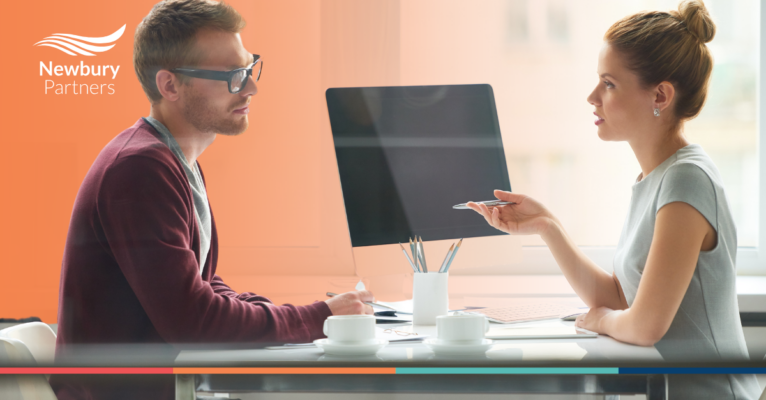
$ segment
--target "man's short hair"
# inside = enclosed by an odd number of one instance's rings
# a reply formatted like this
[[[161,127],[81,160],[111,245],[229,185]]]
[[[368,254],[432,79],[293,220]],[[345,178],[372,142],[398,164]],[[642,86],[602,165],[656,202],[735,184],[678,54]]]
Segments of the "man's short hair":
[[[138,78],[146,95],[153,104],[157,103],[162,97],[156,85],[156,73],[162,69],[171,70],[179,67],[194,66],[201,61],[202,54],[195,49],[195,36],[202,28],[210,28],[233,33],[238,33],[245,27],[245,21],[235,9],[223,2],[213,2],[206,0],[166,0],[157,3],[137,27],[135,34],[133,63]],[[183,84],[188,78],[181,75],[177,75]]]

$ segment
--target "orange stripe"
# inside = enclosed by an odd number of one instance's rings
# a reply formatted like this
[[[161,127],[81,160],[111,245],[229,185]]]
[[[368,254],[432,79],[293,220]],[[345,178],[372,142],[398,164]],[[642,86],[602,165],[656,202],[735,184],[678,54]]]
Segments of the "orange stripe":
[[[396,374],[396,368],[173,368],[173,374]]]

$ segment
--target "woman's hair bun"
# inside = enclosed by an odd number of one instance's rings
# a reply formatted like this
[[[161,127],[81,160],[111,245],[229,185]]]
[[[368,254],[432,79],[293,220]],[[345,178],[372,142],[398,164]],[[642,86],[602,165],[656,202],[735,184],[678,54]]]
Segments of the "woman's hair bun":
[[[677,18],[684,23],[689,31],[703,43],[709,42],[714,38],[716,29],[715,25],[702,0],[686,0],[680,4]]]
[[[648,11],[627,16],[613,24],[604,36],[605,40],[623,60],[625,66],[635,74],[644,88],[650,88],[664,81],[671,82],[676,89],[675,105],[673,113],[678,123],[694,118],[698,115],[705,102],[710,78],[713,68],[713,60],[709,48],[704,44],[714,39],[716,27],[702,0],[684,0],[679,4],[678,9],[666,12]]]

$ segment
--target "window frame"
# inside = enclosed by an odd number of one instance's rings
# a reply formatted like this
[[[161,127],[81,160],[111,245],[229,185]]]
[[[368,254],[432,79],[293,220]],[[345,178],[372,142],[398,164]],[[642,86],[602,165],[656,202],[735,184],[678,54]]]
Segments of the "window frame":
[[[738,275],[766,275],[766,210],[766,173],[766,125],[763,120],[766,113],[766,79],[764,79],[764,66],[766,66],[766,30],[763,26],[766,22],[766,9],[762,2],[758,2],[759,11],[758,60],[757,76],[756,81],[757,89],[756,93],[757,127],[758,136],[757,141],[757,148],[759,171],[758,181],[759,187],[759,206],[757,244],[757,248],[738,248]]]

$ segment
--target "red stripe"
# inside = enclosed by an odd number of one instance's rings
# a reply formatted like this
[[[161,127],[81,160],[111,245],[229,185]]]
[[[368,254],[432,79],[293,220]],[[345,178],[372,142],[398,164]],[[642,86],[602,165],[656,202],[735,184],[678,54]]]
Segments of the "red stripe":
[[[173,368],[88,368],[74,367],[70,368],[62,367],[27,367],[25,368],[0,368],[0,374],[173,374]]]

